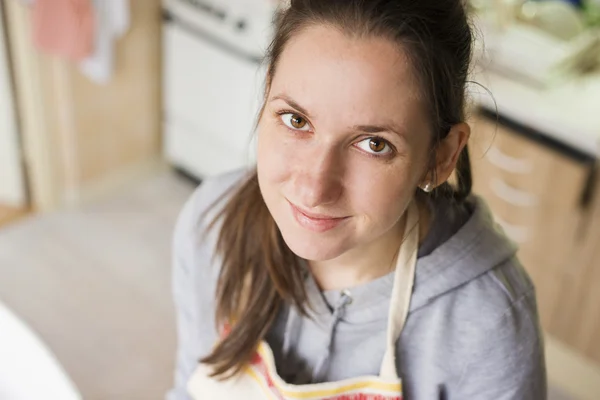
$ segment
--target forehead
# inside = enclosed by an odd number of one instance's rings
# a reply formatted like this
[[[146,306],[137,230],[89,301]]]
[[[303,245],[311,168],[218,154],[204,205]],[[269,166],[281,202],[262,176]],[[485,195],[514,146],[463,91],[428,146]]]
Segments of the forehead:
[[[419,87],[411,63],[401,47],[388,39],[377,37],[351,37],[336,28],[316,25],[306,28],[295,35],[285,47],[280,57],[271,87],[271,95],[276,96],[283,93],[291,97],[310,111],[318,112],[325,108],[330,112],[352,113],[360,117],[369,119],[384,116],[389,118],[402,119],[422,113]]]

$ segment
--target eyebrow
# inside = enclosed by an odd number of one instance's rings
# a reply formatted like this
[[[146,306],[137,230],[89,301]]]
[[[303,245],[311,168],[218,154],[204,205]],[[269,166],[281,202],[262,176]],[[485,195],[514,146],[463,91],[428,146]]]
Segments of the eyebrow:
[[[356,131],[360,131],[366,133],[375,133],[386,132],[386,131],[390,132],[395,133],[402,138],[404,138],[403,134],[403,130],[398,129],[391,125],[356,125],[351,128]]]
[[[366,133],[371,133],[390,132],[394,133],[402,139],[405,140],[404,134],[404,130],[400,129],[396,127],[392,124],[385,124],[381,125],[354,125],[351,129],[354,131],[358,131]],[[306,117],[311,118],[311,116],[305,108],[289,97],[285,95],[278,95],[273,97],[272,97],[270,101],[281,100],[288,104],[291,107],[297,110],[301,113],[305,115]]]
[[[275,96],[269,101],[281,100],[285,102],[291,107],[297,110],[301,113],[305,115],[306,117],[311,118],[311,116],[305,108],[300,105],[295,101],[289,97],[285,95],[277,95],[279,96]]]

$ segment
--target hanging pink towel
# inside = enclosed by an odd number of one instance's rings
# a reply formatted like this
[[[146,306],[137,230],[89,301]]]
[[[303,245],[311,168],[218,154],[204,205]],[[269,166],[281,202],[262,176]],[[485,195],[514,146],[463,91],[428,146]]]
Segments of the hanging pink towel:
[[[33,5],[32,11],[33,39],[35,46],[45,52],[61,56],[75,61],[79,61],[89,56],[94,51],[94,36],[95,32],[94,13],[90,0],[36,0]]]

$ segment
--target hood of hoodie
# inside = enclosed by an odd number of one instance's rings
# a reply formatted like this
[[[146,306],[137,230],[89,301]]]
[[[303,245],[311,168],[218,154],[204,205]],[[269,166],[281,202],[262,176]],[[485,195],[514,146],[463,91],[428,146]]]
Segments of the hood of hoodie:
[[[486,203],[478,197],[472,196],[467,203],[468,207],[472,210],[470,217],[460,229],[445,242],[439,245],[431,254],[418,259],[413,294],[411,301],[411,310],[418,309],[430,301],[471,281],[499,265],[514,257],[518,249],[515,243],[509,240],[502,229],[494,220],[493,216]]]

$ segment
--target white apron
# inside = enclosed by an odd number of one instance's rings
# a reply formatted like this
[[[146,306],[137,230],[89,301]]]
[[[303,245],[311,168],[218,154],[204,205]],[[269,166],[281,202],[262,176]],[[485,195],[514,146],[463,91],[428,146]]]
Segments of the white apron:
[[[260,342],[253,360],[235,377],[222,381],[210,377],[211,367],[203,364],[198,365],[187,386],[189,394],[196,400],[230,400],[234,399],[257,400],[272,399],[285,400],[292,399],[363,400],[402,400],[402,384],[396,369],[396,343],[404,326],[408,313],[414,278],[418,246],[418,209],[414,201],[409,207],[404,235],[405,239],[399,250],[390,306],[386,339],[386,348],[381,367],[379,376],[363,376],[334,382],[300,385],[289,384],[277,375],[273,354],[268,344],[264,341]]]

